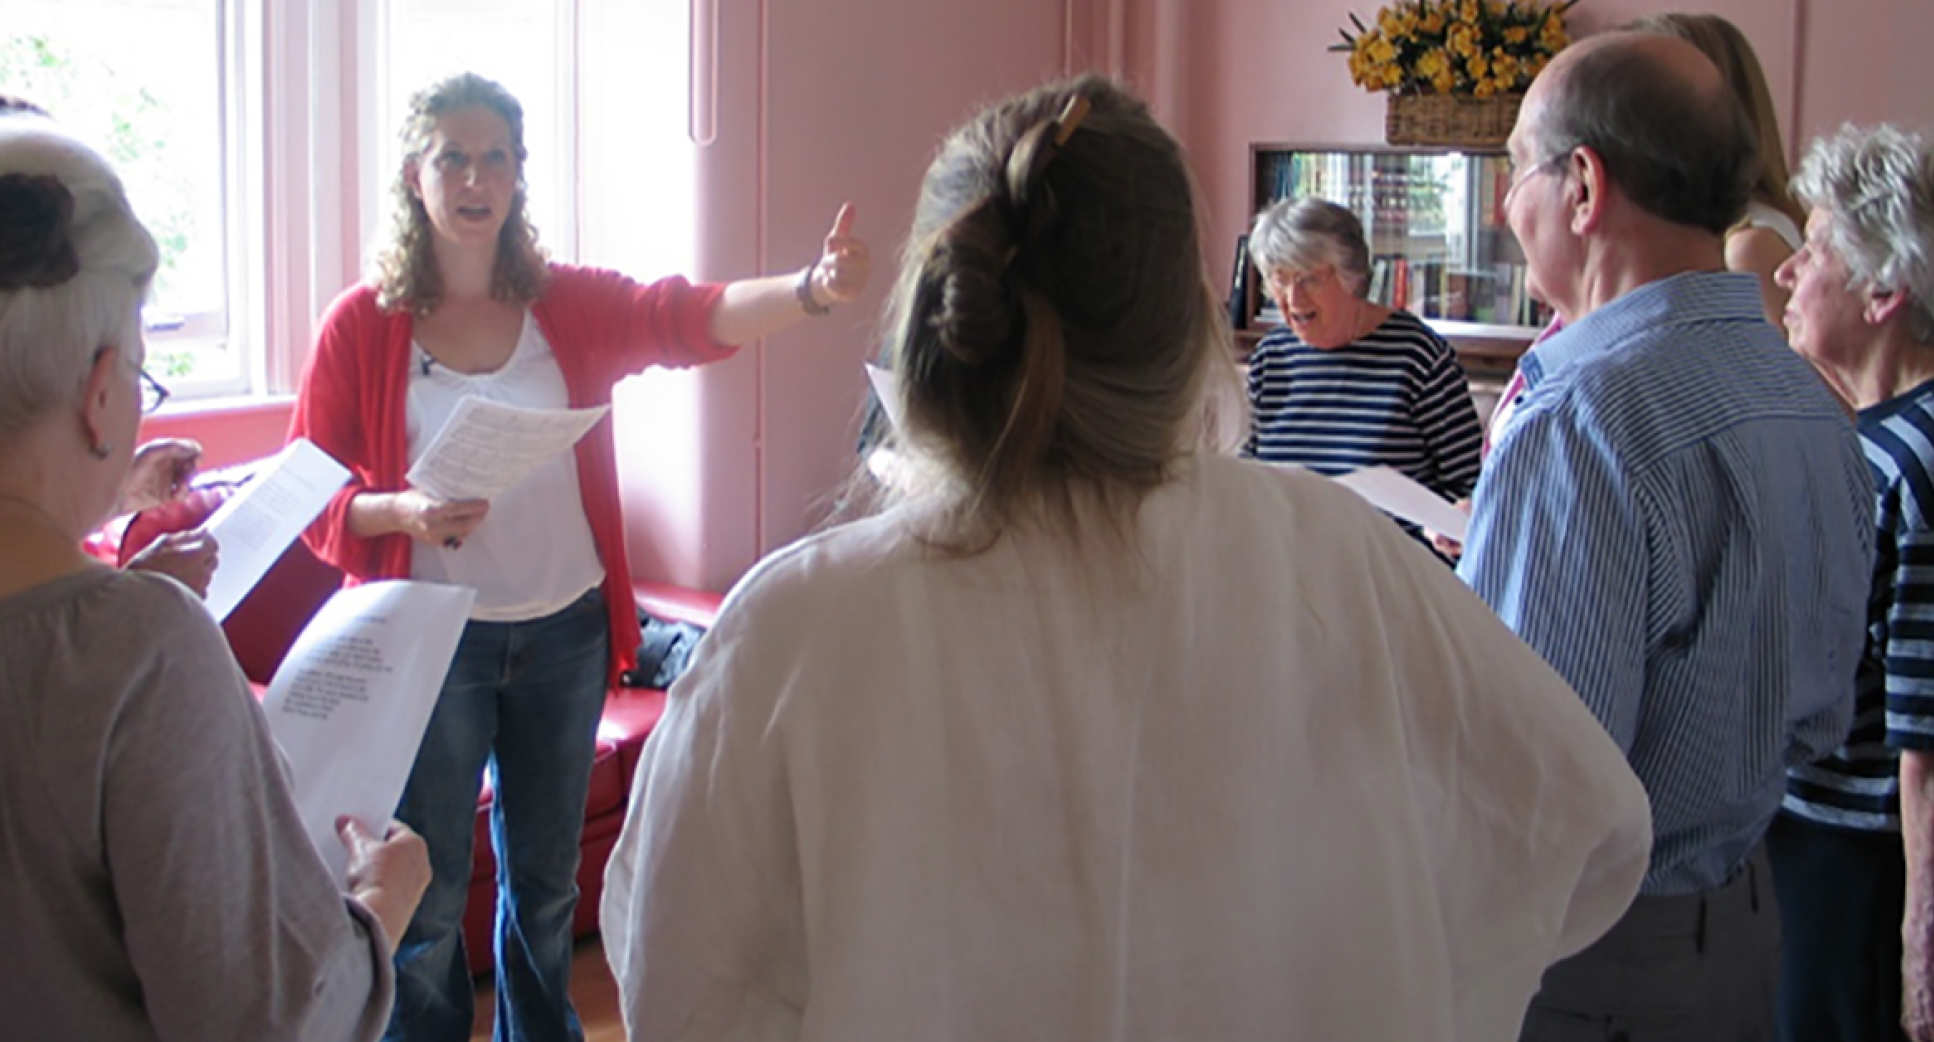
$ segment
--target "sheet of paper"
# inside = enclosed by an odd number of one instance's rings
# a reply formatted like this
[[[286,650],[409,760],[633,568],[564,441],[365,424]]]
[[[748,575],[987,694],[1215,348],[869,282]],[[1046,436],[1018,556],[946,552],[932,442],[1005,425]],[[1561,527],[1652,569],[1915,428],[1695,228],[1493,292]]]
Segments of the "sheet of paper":
[[[1382,510],[1461,542],[1465,540],[1469,519],[1466,513],[1408,477],[1386,465],[1357,470],[1334,479]]]
[[[901,428],[901,393],[898,376],[894,372],[869,363],[863,363],[864,370],[874,393],[894,428]]]
[[[348,857],[334,829],[337,815],[353,814],[379,834],[394,813],[476,594],[469,587],[399,580],[371,583],[338,591],[301,632],[273,677],[263,704],[271,732],[290,765],[294,798],[306,832],[340,884],[345,878]]]
[[[203,524],[217,542],[218,559],[203,603],[218,622],[225,620],[297,536],[310,524],[350,475],[347,469],[307,439],[298,439],[290,443],[222,505]]]
[[[608,410],[608,406],[584,409],[543,410],[518,407],[469,395],[461,401],[406,476],[411,485],[446,499],[491,499],[514,485],[539,465],[574,445]]]

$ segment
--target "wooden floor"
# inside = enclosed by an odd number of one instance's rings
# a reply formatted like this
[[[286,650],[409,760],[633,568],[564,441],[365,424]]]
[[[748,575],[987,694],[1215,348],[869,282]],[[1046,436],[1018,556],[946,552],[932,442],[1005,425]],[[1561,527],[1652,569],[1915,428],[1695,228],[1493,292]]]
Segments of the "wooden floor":
[[[592,937],[579,942],[573,959],[571,994],[584,1030],[586,1042],[625,1042],[616,986],[612,979],[599,939]],[[478,985],[472,1035],[473,1042],[490,1039],[494,1013],[494,988],[486,977]]]

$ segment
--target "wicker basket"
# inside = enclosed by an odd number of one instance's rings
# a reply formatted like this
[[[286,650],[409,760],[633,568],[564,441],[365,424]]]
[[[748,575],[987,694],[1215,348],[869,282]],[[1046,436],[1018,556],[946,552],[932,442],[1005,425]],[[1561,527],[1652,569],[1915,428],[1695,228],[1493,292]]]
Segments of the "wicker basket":
[[[1504,144],[1514,123],[1522,95],[1512,93],[1483,98],[1450,94],[1411,95],[1395,94],[1387,96],[1386,139],[1391,145],[1428,145],[1496,148]]]

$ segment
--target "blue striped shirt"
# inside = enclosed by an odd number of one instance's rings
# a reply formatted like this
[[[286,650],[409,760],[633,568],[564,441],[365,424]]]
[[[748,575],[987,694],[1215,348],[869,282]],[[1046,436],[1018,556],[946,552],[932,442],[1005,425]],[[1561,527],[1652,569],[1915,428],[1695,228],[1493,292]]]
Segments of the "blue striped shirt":
[[[1934,750],[1934,473],[1934,381],[1860,412],[1859,430],[1876,488],[1876,539],[1866,643],[1856,676],[1854,722],[1845,742],[1827,758],[1789,770],[1784,809],[1819,823],[1872,831],[1899,831],[1898,749]]]
[[[1861,650],[1874,535],[1872,482],[1851,422],[1817,375],[1764,319],[1757,282],[1750,274],[1688,273],[1649,283],[1592,312],[1530,351],[1522,362],[1528,386],[1515,420],[1494,447],[1478,487],[1461,576],[1568,681],[1625,752],[1653,802],[1654,846],[1642,894],[1686,894],[1719,886],[1747,858],[1780,805],[1786,766],[1813,760],[1841,742],[1851,717],[1853,672]]]
[[[1253,427],[1244,454],[1269,462],[1298,464],[1322,474],[1335,475],[1378,464],[1395,468],[1448,500],[1466,497],[1477,480],[1482,430],[1462,371],[1446,342],[1414,315],[1396,310],[1378,327],[1354,343],[1331,349],[1312,348],[1286,327],[1267,334],[1251,355],[1247,377]]]

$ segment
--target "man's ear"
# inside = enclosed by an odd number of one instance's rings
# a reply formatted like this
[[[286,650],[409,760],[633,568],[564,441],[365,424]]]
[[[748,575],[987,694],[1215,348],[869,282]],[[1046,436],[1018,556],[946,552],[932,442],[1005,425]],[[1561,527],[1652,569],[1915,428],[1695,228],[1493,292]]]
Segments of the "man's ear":
[[[118,371],[122,363],[119,349],[112,346],[104,346],[96,351],[94,360],[83,383],[83,395],[79,417],[81,432],[87,445],[97,456],[104,455],[103,448],[111,450],[109,412],[114,392],[114,382],[120,375]]]
[[[1881,326],[1897,318],[1906,318],[1906,309],[1912,304],[1912,295],[1905,290],[1868,288],[1863,305],[1863,317],[1870,325]]]
[[[1580,145],[1572,150],[1565,160],[1566,185],[1565,200],[1569,213],[1569,226],[1574,235],[1582,236],[1598,229],[1605,217],[1609,176],[1601,156],[1591,147]]]

